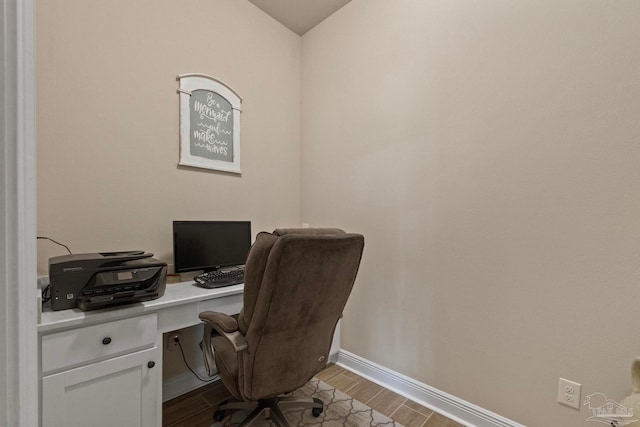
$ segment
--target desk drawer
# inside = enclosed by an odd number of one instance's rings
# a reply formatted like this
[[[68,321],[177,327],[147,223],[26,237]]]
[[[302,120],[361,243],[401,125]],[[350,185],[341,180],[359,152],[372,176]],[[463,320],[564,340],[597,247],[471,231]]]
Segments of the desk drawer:
[[[157,314],[150,314],[143,316],[129,318],[65,331],[42,336],[42,372],[45,373],[67,367],[90,362],[94,360],[129,351],[153,345],[157,338]]]

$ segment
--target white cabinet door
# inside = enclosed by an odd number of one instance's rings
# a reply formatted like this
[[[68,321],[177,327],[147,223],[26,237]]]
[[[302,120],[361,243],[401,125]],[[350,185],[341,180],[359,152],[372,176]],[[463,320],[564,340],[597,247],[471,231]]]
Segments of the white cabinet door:
[[[157,427],[160,423],[160,406],[161,352],[156,346],[150,349],[110,359],[78,368],[43,377],[42,382],[42,427]]]

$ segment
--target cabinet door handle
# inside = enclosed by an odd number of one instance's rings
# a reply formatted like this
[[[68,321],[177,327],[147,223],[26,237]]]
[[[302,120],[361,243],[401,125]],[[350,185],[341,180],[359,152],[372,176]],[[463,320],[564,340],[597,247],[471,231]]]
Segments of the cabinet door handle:
[[[103,345],[107,345],[111,343],[112,339],[109,337],[104,337],[102,341]]]
[[[155,362],[153,361],[149,361],[147,365],[149,369],[150,368],[153,368],[155,366]]]

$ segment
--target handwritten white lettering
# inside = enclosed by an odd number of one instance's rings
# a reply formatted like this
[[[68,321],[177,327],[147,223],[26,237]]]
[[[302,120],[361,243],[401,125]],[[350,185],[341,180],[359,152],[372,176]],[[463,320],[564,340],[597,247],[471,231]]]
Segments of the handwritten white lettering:
[[[232,134],[232,130],[225,130],[221,128],[221,123],[217,121],[216,126],[215,126],[201,122],[197,122],[197,126],[202,127],[214,132],[218,135],[223,134],[228,135]]]
[[[216,153],[221,154],[226,156],[228,153],[228,142],[217,139],[215,132],[208,130],[201,129],[193,130],[193,137],[196,142],[194,144],[196,147],[200,147],[205,149],[211,153]]]
[[[206,144],[198,143],[197,142],[193,145],[196,147],[204,148],[205,149],[211,153],[215,153],[220,154],[226,156],[228,155],[228,151],[227,147],[222,147],[215,145]]]
[[[200,119],[207,118],[216,122],[220,121],[226,123],[227,123],[231,114],[230,110],[221,109],[217,111],[212,106],[206,105],[196,100],[194,104],[194,111],[199,114]]]
[[[233,133],[234,123],[233,110],[229,102],[219,95],[213,92],[205,91],[203,92],[195,91],[190,103],[191,109],[191,145],[193,152],[204,157],[217,158],[227,158],[233,155]]]

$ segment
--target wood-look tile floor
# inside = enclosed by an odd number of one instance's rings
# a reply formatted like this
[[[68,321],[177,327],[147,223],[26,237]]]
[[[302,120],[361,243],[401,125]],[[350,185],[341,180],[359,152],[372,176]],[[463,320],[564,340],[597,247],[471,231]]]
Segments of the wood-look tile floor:
[[[439,414],[336,365],[330,365],[316,376],[317,378],[401,424],[407,427],[463,427],[459,424]],[[223,385],[218,381],[171,400],[163,404],[163,427],[207,427],[211,425],[213,412],[220,403],[231,396]]]

